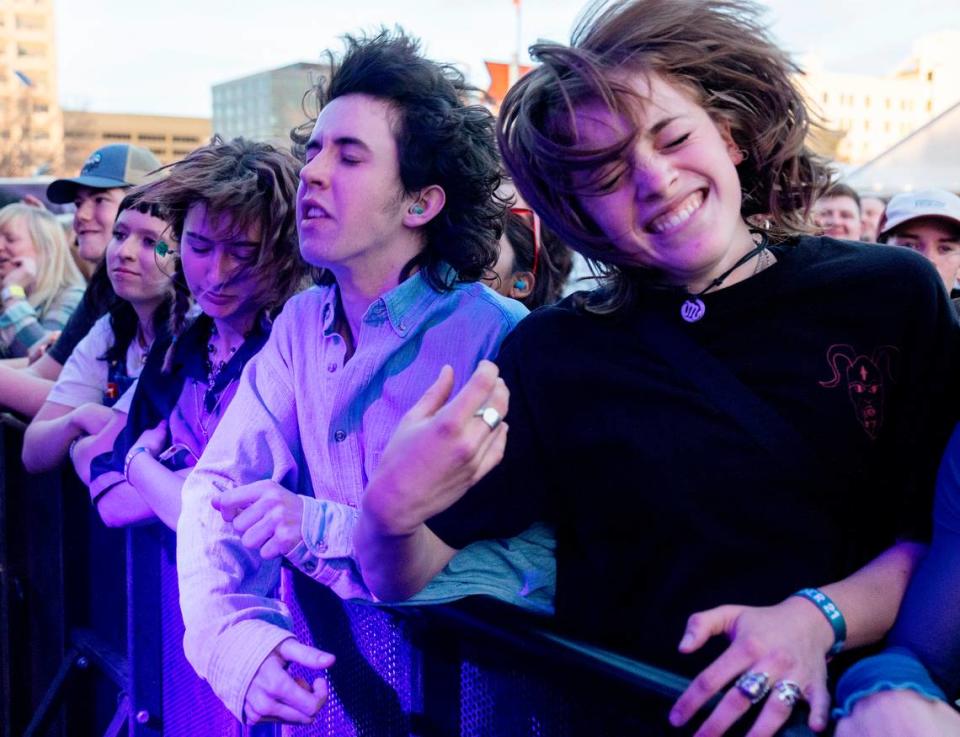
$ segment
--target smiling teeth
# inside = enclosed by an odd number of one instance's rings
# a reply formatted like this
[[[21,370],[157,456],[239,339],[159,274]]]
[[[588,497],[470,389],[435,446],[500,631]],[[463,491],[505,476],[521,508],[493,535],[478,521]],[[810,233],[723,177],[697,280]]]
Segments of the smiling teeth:
[[[652,220],[648,228],[655,233],[662,233],[677,227],[689,219],[700,206],[703,202],[703,196],[702,192],[698,191],[693,193],[683,200],[677,208]]]
[[[306,218],[320,218],[327,217],[327,213],[321,208],[317,207],[309,207],[306,213]]]

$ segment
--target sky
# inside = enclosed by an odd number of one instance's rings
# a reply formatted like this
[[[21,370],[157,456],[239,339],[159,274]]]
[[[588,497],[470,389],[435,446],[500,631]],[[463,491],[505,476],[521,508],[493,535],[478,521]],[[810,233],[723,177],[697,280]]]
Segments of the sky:
[[[483,59],[509,61],[516,45],[515,10],[512,0],[166,0],[162,3],[125,0],[55,0],[60,100],[67,109],[210,117],[211,113],[211,85],[292,62],[317,60],[326,48],[339,49],[341,34],[397,24],[421,38],[429,57],[459,64],[475,84],[487,86]],[[885,74],[910,53],[912,41],[923,34],[945,29],[960,29],[960,3],[956,0],[915,0],[911,4],[878,0],[768,0],[766,18],[780,44],[799,59],[815,53],[831,71]],[[585,2],[581,0],[522,0],[522,49],[540,38],[565,42]]]

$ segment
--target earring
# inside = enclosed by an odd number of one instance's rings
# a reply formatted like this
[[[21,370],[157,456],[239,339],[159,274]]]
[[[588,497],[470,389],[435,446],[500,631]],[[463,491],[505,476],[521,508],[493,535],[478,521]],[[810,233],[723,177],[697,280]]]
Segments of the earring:
[[[527,288],[527,284],[525,280],[519,278],[514,284],[514,288],[519,290],[523,290]]]
[[[155,244],[154,249],[156,254],[161,257],[165,257],[167,254],[176,255],[176,251],[170,248],[170,246],[164,241],[160,240]]]
[[[419,203],[415,203],[409,210],[410,213],[416,215],[420,215],[424,214],[425,210],[424,206]]]

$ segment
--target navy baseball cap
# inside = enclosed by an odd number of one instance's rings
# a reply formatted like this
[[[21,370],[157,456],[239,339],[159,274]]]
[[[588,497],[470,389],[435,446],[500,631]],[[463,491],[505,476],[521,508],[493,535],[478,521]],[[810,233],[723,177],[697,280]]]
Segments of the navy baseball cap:
[[[47,198],[50,202],[63,204],[74,202],[77,188],[81,186],[97,189],[124,188],[144,183],[152,172],[162,166],[159,160],[147,149],[127,144],[110,144],[94,151],[84,164],[78,177],[67,179],[59,179],[50,183],[47,190]]]

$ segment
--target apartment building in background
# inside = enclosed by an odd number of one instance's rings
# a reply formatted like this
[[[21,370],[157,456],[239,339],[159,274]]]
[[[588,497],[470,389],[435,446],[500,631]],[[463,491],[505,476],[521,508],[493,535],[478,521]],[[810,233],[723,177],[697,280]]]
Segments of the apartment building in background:
[[[212,133],[210,118],[205,118],[64,110],[63,115],[63,135],[64,171],[71,172],[80,169],[90,152],[102,146],[114,143],[128,143],[150,149],[163,164],[171,163],[182,158],[196,148],[208,142]]]
[[[0,0],[0,176],[21,176],[58,171],[62,163],[62,117],[58,101],[57,64],[54,34],[54,13],[53,0]]]
[[[289,147],[291,129],[307,121],[308,117],[303,108],[304,96],[317,82],[328,74],[328,65],[300,62],[217,84],[212,87],[213,130],[225,138],[243,137]]]
[[[960,30],[945,30],[919,38],[914,44],[912,54],[889,75],[848,74],[826,71],[813,56],[800,61],[805,73],[797,79],[807,96],[812,109],[820,113],[834,140],[834,158],[841,163],[855,165],[870,161],[934,118],[960,101]],[[877,59],[877,70],[886,67],[889,60]]]

